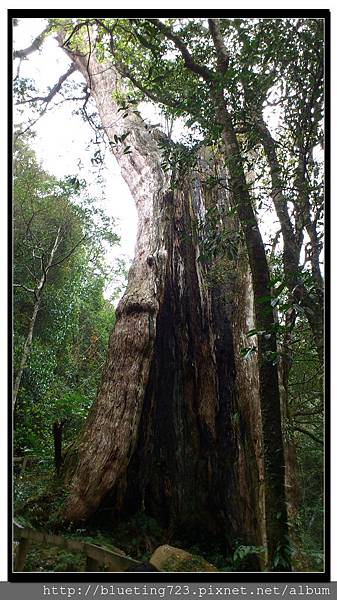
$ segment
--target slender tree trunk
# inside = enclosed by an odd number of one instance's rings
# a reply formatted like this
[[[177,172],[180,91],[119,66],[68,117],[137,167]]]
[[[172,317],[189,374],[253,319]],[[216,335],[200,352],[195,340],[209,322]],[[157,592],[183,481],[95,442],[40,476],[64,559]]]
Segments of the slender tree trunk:
[[[281,355],[279,363],[279,382],[281,401],[281,408],[284,443],[285,459],[285,472],[286,492],[289,520],[293,521],[296,516],[299,506],[299,486],[298,481],[299,477],[295,443],[293,434],[290,430],[289,399],[289,379],[293,358],[290,351],[293,334],[293,328],[295,324],[295,316],[294,312],[287,312],[285,319],[286,330],[282,339],[282,343],[278,346]],[[294,541],[294,528],[290,531],[292,538]],[[287,300],[291,303],[291,297]],[[277,310],[276,313],[278,319]]]
[[[41,300],[41,296],[39,296],[36,301],[34,305],[32,315],[30,319],[28,334],[24,344],[19,367],[15,379],[13,389],[13,410],[15,410],[17,398],[20,387],[22,377],[24,369],[26,365],[31,349],[34,329],[36,320],[40,305]]]
[[[64,512],[68,521],[79,522],[94,514],[99,517],[100,510],[110,508],[112,519],[142,510],[153,516],[162,524],[194,539],[209,537],[222,541],[230,549],[234,539],[259,544],[259,512],[254,496],[258,482],[251,479],[257,469],[250,466],[240,451],[240,430],[234,417],[239,407],[237,391],[232,328],[225,310],[225,300],[231,302],[223,287],[208,288],[201,265],[195,231],[196,219],[202,218],[208,201],[199,180],[186,178],[175,191],[170,190],[167,176],[162,172],[157,131],[148,132],[140,116],[130,113],[124,120],[111,96],[119,80],[114,70],[91,60],[88,75],[86,59],[72,57],[88,81],[108,138],[127,132],[131,154],[125,155],[121,149],[115,148],[115,154],[138,207],[138,230],[135,260],[130,270],[127,290],[117,309],[116,326],[110,338],[107,360],[98,393],[81,438],[77,455],[68,461],[69,498]],[[256,461],[253,448],[250,460]]]
[[[257,528],[257,537],[258,545],[267,547],[267,540],[265,522],[265,484],[261,411],[258,360],[257,354],[252,353],[250,357],[243,360],[241,354],[242,347],[255,347],[256,342],[253,336],[247,337],[248,332],[256,328],[253,291],[251,277],[245,251],[241,248],[237,273],[235,300],[230,315],[230,319],[233,325],[236,370],[236,380],[239,408],[241,433],[240,438],[239,469],[241,471],[241,461],[246,461],[248,465],[248,478],[243,476],[243,481],[254,492],[253,501],[254,510],[250,509],[258,517]],[[267,568],[267,556],[263,555],[261,559],[263,568]]]
[[[298,212],[302,217],[303,224],[302,229],[306,229],[311,243],[311,256],[312,272],[317,288],[314,296],[310,294],[301,280],[299,262],[303,236],[303,231],[297,241],[289,215],[286,200],[283,193],[283,185],[280,165],[278,160],[274,141],[260,114],[256,118],[256,124],[270,169],[272,184],[272,198],[278,218],[280,222],[284,246],[283,251],[283,263],[286,282],[294,302],[298,303],[305,309],[308,322],[313,334],[319,358],[323,364],[324,325],[323,320],[323,282],[319,262],[319,244],[315,225],[310,217],[310,207],[301,173],[306,170],[300,164],[296,180],[296,186],[298,190],[298,200],[293,199]]]
[[[13,392],[13,411],[15,410],[17,398],[20,387],[22,377],[29,355],[31,351],[34,329],[38,313],[41,303],[43,289],[47,281],[47,276],[53,262],[54,257],[61,241],[60,234],[60,228],[59,228],[56,235],[53,246],[50,253],[46,267],[44,266],[41,258],[42,270],[42,274],[39,282],[36,288],[33,292],[36,300],[34,304],[32,315],[30,321],[28,332],[24,345],[20,361],[20,364],[14,381]]]
[[[297,185],[300,201],[293,200],[298,206],[298,213],[303,212],[303,228],[307,230],[313,251],[312,256],[312,272],[317,285],[315,297],[310,294],[301,280],[299,262],[303,236],[303,230],[296,235],[289,214],[286,199],[283,192],[284,187],[282,177],[281,169],[277,155],[274,139],[264,121],[262,115],[257,113],[255,123],[257,131],[260,137],[269,166],[272,184],[272,198],[281,227],[283,242],[283,264],[285,280],[289,290],[289,301],[300,303],[306,311],[308,322],[311,329],[320,361],[323,362],[323,283],[319,263],[317,234],[311,219],[309,205],[305,197],[305,191],[300,183],[302,169],[298,168]],[[285,350],[281,359],[279,372],[283,421],[285,429],[284,441],[285,459],[285,472],[286,492],[289,518],[294,519],[298,509],[298,469],[295,446],[293,436],[287,431],[288,415],[288,384],[291,365],[291,359],[288,355],[289,350]],[[289,328],[285,335],[283,342],[283,348],[290,348],[291,336],[291,325],[287,314],[286,323]],[[294,545],[298,544],[294,527],[291,532]]]

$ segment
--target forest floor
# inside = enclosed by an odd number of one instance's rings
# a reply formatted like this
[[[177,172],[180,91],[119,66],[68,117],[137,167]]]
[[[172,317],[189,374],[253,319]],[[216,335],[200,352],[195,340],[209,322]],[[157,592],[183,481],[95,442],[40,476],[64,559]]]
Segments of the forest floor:
[[[223,572],[244,571],[246,559],[253,554],[257,548],[237,545],[232,557],[226,558],[220,546],[212,546],[205,540],[191,546],[187,540],[179,539],[168,531],[160,527],[155,520],[142,513],[138,513],[128,520],[113,528],[101,528],[91,525],[85,528],[71,529],[60,528],[58,523],[53,521],[53,516],[47,529],[51,534],[56,531],[58,535],[105,547],[112,550],[120,549],[128,556],[141,562],[148,562],[155,549],[164,544],[168,544],[185,550],[197,558],[202,557],[215,566],[218,570]],[[39,529],[39,509],[37,500],[36,507],[37,511],[33,523],[31,519],[32,512],[25,509],[29,505],[34,504],[34,498],[38,499],[53,482],[54,478],[52,465],[42,460],[38,463],[29,466],[24,473],[16,472],[14,480],[14,512],[19,523],[23,525]],[[27,556],[25,567],[25,571],[34,572],[81,572],[86,571],[86,560],[85,555],[43,544],[32,543]],[[304,571],[317,570],[318,561],[314,558],[314,564],[302,549],[296,562],[295,571]],[[54,506],[50,508],[50,514],[57,513],[57,499]],[[46,531],[46,524],[42,523],[40,529]]]
[[[147,562],[157,547],[167,544],[183,549],[197,557],[202,557],[222,571],[233,571],[234,565],[225,559],[220,548],[208,548],[206,543],[191,546],[183,539],[177,539],[157,524],[155,520],[142,513],[138,513],[128,520],[121,523],[112,530],[91,525],[86,528],[72,529],[66,529],[60,528],[51,515],[47,528],[43,519],[40,529],[74,539],[105,547],[112,550],[120,549],[128,556],[141,562]],[[16,472],[14,480],[14,511],[17,521],[24,526],[39,529],[39,512],[38,499],[36,503],[36,514],[32,516],[32,505],[53,483],[54,478],[52,465],[42,460],[38,463],[28,466],[24,473]],[[77,572],[86,570],[86,561],[84,555],[73,553],[63,549],[32,542],[26,559],[25,570],[32,572]],[[50,510],[50,515],[57,514],[57,499],[53,506],[49,506]]]

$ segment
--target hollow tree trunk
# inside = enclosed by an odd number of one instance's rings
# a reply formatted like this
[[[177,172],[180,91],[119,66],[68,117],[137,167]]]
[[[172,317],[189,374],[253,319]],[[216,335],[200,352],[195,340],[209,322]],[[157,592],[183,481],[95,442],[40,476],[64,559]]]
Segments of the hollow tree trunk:
[[[105,131],[110,140],[127,132],[131,154],[126,155],[117,147],[114,152],[135,200],[138,211],[138,231],[135,259],[129,273],[128,287],[116,311],[116,325],[109,342],[108,355],[97,397],[87,420],[74,463],[68,472],[69,498],[65,508],[65,517],[72,522],[83,521],[107,506],[115,517],[143,510],[164,525],[198,539],[208,536],[232,545],[234,540],[251,543],[261,543],[261,516],[255,493],[258,483],[256,456],[250,434],[245,443],[250,452],[243,452],[242,432],[235,417],[240,410],[237,388],[233,331],[224,305],[233,303],[234,288],[226,292],[222,285],[211,288],[205,285],[195,232],[196,219],[202,219],[208,200],[198,180],[186,179],[175,192],[170,190],[168,178],[163,172],[155,132],[150,133],[139,116],[131,112],[124,120],[112,98],[112,91],[119,85],[116,73],[90,59],[90,78],[87,73],[87,59],[73,55],[74,61],[89,83]]]

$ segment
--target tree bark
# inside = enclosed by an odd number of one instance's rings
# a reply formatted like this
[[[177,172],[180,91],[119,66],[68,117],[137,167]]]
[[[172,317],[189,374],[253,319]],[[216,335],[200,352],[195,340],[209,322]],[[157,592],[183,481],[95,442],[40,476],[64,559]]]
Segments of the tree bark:
[[[266,530],[268,553],[268,570],[291,570],[287,550],[289,546],[285,486],[285,466],[277,360],[277,346],[271,295],[269,270],[263,242],[249,194],[238,143],[222,92],[215,83],[212,88],[217,119],[223,126],[222,136],[227,167],[230,178],[230,184],[237,209],[238,217],[245,239],[251,273],[254,302],[254,308],[256,328],[260,333],[257,337],[257,344],[260,402],[261,410],[264,468],[265,509]]]
[[[240,410],[237,389],[233,331],[224,305],[233,303],[234,291],[228,291],[226,298],[224,286],[207,287],[199,258],[198,241],[195,234],[196,221],[203,217],[209,199],[197,177],[185,179],[175,191],[170,190],[168,176],[162,172],[157,131],[148,132],[140,116],[131,113],[123,120],[111,93],[121,84],[112,66],[100,65],[91,57],[88,75],[87,60],[78,56],[71,56],[88,82],[99,112],[104,130],[111,141],[117,136],[129,131],[127,140],[132,153],[126,155],[114,146],[114,152],[135,200],[138,211],[138,231],[135,260],[130,270],[127,290],[118,307],[115,328],[110,338],[108,355],[100,387],[86,424],[75,459],[67,474],[70,492],[64,513],[69,521],[80,522],[109,507],[111,518],[119,518],[141,510],[154,517],[163,525],[197,540],[208,536],[222,541],[229,551],[235,540],[253,544],[260,543],[261,518],[255,496],[258,480],[253,478],[257,471],[255,451],[249,436],[246,444],[251,449],[249,461],[239,442],[241,434],[234,415]]]

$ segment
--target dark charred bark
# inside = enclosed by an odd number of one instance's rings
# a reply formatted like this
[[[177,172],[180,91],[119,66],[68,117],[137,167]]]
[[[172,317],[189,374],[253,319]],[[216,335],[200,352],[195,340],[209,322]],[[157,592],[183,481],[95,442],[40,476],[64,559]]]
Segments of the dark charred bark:
[[[237,459],[237,445],[231,419],[235,411],[235,372],[232,333],[224,308],[224,299],[222,295],[215,296],[205,289],[202,297],[193,242],[186,240],[186,232],[191,231],[190,202],[189,193],[175,193],[169,236],[168,261],[162,302],[157,315],[157,332],[152,363],[144,400],[144,406],[139,428],[138,442],[127,472],[125,507],[133,511],[144,509],[172,530],[183,530],[196,540],[209,536],[216,538],[226,537],[228,543],[242,534],[242,524],[238,506],[238,481],[234,466]]]
[[[289,543],[287,521],[287,511],[285,491],[285,465],[281,419],[280,394],[276,361],[277,347],[271,296],[269,270],[264,245],[249,193],[238,142],[224,96],[224,89],[215,81],[211,85],[211,92],[218,122],[222,124],[222,136],[227,167],[238,216],[245,239],[252,279],[256,328],[261,333],[257,338],[259,384],[262,427],[264,470],[265,508],[266,534],[268,554],[268,570],[291,570],[289,555]],[[216,19],[209,19],[209,27],[217,57],[218,74],[225,76],[228,65],[228,53],[223,43],[220,28],[220,22]]]

